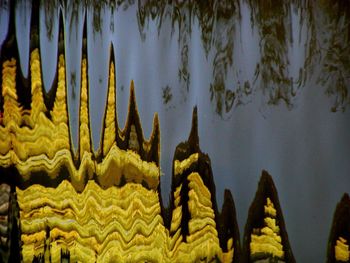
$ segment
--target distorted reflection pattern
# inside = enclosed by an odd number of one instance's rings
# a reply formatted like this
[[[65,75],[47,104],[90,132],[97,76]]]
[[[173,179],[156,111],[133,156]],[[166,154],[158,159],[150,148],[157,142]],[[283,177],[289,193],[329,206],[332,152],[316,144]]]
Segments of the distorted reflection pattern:
[[[110,44],[108,67],[108,83],[99,150],[93,151],[90,104],[96,99],[89,92],[97,87],[90,87],[88,46],[86,13],[92,11],[92,28],[94,36],[102,33],[105,8],[110,8],[112,14],[121,7],[125,11],[135,5],[134,1],[87,1],[83,3],[75,1],[33,1],[29,47],[28,77],[23,75],[14,24],[16,2],[1,3],[1,8],[9,10],[9,24],[6,39],[1,45],[0,144],[0,262],[255,262],[295,262],[276,187],[270,174],[263,169],[254,200],[251,204],[241,243],[234,199],[230,191],[225,189],[222,208],[218,209],[212,166],[209,156],[201,150],[198,129],[198,108],[193,108],[191,130],[187,140],[178,144],[173,155],[170,200],[168,208],[163,204],[160,182],[161,173],[160,160],[160,124],[158,113],[154,114],[150,140],[145,139],[136,100],[134,80],[130,80],[129,104],[124,129],[119,128],[117,114],[117,70],[114,45]],[[216,112],[220,117],[247,103],[257,91],[263,94],[268,105],[283,103],[291,110],[300,90],[313,80],[326,89],[322,91],[333,100],[331,111],[345,111],[350,99],[348,91],[350,76],[349,48],[350,30],[350,4],[346,1],[340,1],[335,4],[325,1],[318,5],[296,1],[215,1],[198,1],[138,1],[136,16],[142,40],[147,40],[147,22],[156,20],[159,38],[163,23],[169,18],[172,29],[170,37],[178,31],[180,64],[177,73],[182,96],[185,100],[192,86],[192,54],[191,35],[195,26],[200,27],[201,41],[207,62],[212,65],[212,80],[205,89]],[[335,211],[327,248],[327,262],[349,262],[350,222],[350,200],[348,194],[344,194]],[[47,38],[54,41],[54,20],[49,19],[57,12],[59,20],[55,76],[51,90],[45,89],[40,44],[39,8],[44,9]],[[249,8],[252,33],[258,44],[258,56],[252,75],[246,74],[240,66],[242,55],[236,50],[243,47],[241,27],[245,8]],[[82,14],[84,26],[81,51],[80,74],[67,71],[66,33],[79,23]],[[296,8],[300,14],[299,42],[305,44],[305,59],[296,74],[292,73],[291,57],[296,39],[292,21]],[[70,119],[70,98],[79,101],[78,114],[78,150],[73,148]],[[177,87],[167,85],[161,88],[163,104],[169,104]],[[114,21],[109,22],[110,31],[114,33]],[[326,27],[335,27],[333,31],[323,32]]]

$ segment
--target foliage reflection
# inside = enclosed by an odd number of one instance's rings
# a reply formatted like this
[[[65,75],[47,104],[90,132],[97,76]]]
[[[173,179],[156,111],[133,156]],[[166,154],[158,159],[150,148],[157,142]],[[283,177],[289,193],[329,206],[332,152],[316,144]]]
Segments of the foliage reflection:
[[[53,1],[41,1],[41,7],[45,12],[45,23],[48,39],[52,38],[52,17],[59,6],[64,10],[69,28],[78,22],[80,10],[92,10],[93,33],[101,32],[102,20],[107,6],[113,16],[114,11],[121,12],[136,4],[137,10],[136,14],[140,35],[143,40],[147,37],[149,21],[155,21],[158,28],[158,35],[165,34],[160,30],[164,24],[171,25],[170,37],[176,36],[179,46],[180,65],[177,72],[182,94],[186,97],[191,87],[191,72],[190,65],[192,50],[191,40],[192,28],[199,27],[200,37],[204,54],[212,72],[210,84],[204,88],[208,91],[216,112],[221,116],[231,111],[233,107],[246,103],[252,94],[258,91],[264,94],[266,102],[270,105],[282,103],[291,109],[300,89],[317,85],[322,92],[332,99],[332,111],[344,111],[350,102],[349,88],[350,80],[350,2],[346,0],[333,1],[325,0],[319,2],[295,0],[285,1],[242,0],[224,1],[212,0],[203,2],[198,0],[184,1],[147,0],[143,1],[128,0],[108,1],[86,0],[82,2],[75,0],[57,0]],[[252,76],[247,76],[246,70],[241,63],[250,58],[248,54],[242,54],[242,31],[251,29],[253,34],[252,40],[256,41],[255,47],[258,51],[257,63],[252,66]],[[293,48],[298,45],[297,53],[304,53],[296,76],[291,73],[293,67],[291,63]],[[242,16],[249,16],[251,28],[247,28],[242,23]],[[110,31],[114,33],[114,20],[111,18]],[[293,39],[295,32],[299,33],[299,39]],[[2,8],[6,8],[5,1],[0,1]],[[68,16],[66,10],[71,10]],[[239,60],[237,54],[241,55]]]
[[[203,48],[206,56],[213,52],[213,59],[209,62],[213,65],[212,78],[209,88],[211,100],[214,104],[216,112],[220,115],[231,110],[233,105],[237,106],[244,103],[254,90],[260,90],[266,97],[267,104],[274,105],[282,102],[290,108],[293,108],[293,101],[297,94],[298,89],[315,84],[311,81],[316,79],[318,84],[322,86],[323,92],[334,100],[332,111],[345,110],[350,98],[348,91],[350,72],[349,52],[350,28],[349,16],[350,10],[349,2],[344,0],[335,2],[326,0],[319,3],[295,0],[285,1],[263,1],[259,0],[229,1],[213,1],[176,1],[172,3],[165,1],[138,1],[138,16],[140,33],[145,39],[149,20],[155,20],[160,31],[165,19],[170,19],[172,27],[172,33],[177,30],[180,49],[181,65],[179,69],[179,78],[181,82],[185,82],[187,92],[190,87],[190,73],[188,69],[189,57],[189,40],[191,36],[191,29],[195,23],[199,23]],[[260,57],[256,65],[253,79],[247,80],[240,76],[241,68],[235,61],[234,55],[242,19],[243,5],[247,5],[250,15],[251,27],[256,30],[257,34]],[[299,71],[299,75],[295,77],[291,73],[290,59],[293,42],[293,30],[299,32],[299,47],[304,47],[298,52],[305,52],[304,60]],[[238,82],[227,78],[230,70],[237,75]],[[298,17],[299,22],[293,22],[293,15]],[[230,89],[226,87],[228,83],[235,88]]]

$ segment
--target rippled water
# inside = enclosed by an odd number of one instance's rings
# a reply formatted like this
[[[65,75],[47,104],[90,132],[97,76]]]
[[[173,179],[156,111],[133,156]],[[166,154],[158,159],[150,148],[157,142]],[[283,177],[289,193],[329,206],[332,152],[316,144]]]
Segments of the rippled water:
[[[210,155],[216,185],[218,205],[222,204],[224,188],[229,188],[234,196],[240,230],[242,236],[249,206],[253,199],[262,168],[272,174],[277,187],[291,245],[297,262],[319,262],[325,259],[328,238],[335,206],[344,192],[350,192],[350,116],[348,107],[350,100],[349,88],[350,82],[350,2],[324,0],[316,4],[312,1],[257,1],[253,0],[229,1],[176,1],[170,5],[165,1],[130,1],[88,1],[84,4],[79,1],[42,1],[40,8],[40,39],[45,89],[49,92],[54,79],[57,61],[59,8],[64,12],[65,49],[67,61],[68,98],[72,141],[77,149],[81,50],[84,42],[88,51],[90,92],[90,110],[94,149],[98,151],[107,91],[108,64],[111,42],[114,46],[116,63],[118,123],[124,125],[127,114],[130,81],[134,80],[139,111],[146,139],[151,134],[153,114],[158,111],[161,128],[161,168],[164,175],[161,179],[163,200],[168,201],[173,153],[177,144],[186,139],[190,130],[192,108],[198,106],[200,143],[202,150]],[[23,74],[27,77],[32,4],[28,1],[17,1],[15,25]],[[0,44],[5,40],[9,21],[9,1],[0,1]],[[82,40],[85,15],[87,30],[86,40]]]

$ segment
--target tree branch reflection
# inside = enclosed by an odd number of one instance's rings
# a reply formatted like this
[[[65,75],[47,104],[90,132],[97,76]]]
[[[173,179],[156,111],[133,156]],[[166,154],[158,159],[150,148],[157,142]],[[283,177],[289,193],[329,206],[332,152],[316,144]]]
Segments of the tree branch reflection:
[[[339,1],[335,2],[326,0],[322,7],[325,15],[325,21],[329,21],[329,24],[325,26],[331,29],[328,37],[325,41],[326,49],[320,76],[319,74],[318,82],[322,84],[326,89],[325,93],[329,96],[334,97],[334,104],[331,111],[339,111],[337,110],[345,111],[346,106],[350,103],[350,95],[348,89],[350,86],[350,23],[350,1]]]
[[[233,107],[246,103],[254,91],[261,91],[265,96],[266,102],[270,105],[276,105],[282,103],[291,109],[299,89],[314,85],[314,80],[323,87],[323,92],[334,101],[332,111],[344,111],[350,102],[350,96],[348,90],[350,82],[350,64],[349,60],[350,48],[350,5],[348,0],[340,0],[336,2],[325,0],[320,2],[295,0],[286,1],[241,0],[225,1],[213,0],[205,1],[193,0],[189,1],[143,0],[126,0],[108,1],[86,0],[82,3],[93,12],[93,26],[94,32],[101,32],[102,20],[102,10],[105,5],[109,5],[113,14],[114,10],[125,10],[137,3],[137,18],[141,40],[146,39],[149,22],[155,21],[159,35],[163,26],[170,25],[170,37],[174,36],[176,31],[179,48],[180,65],[177,72],[182,94],[186,98],[191,86],[191,70],[189,66],[192,52],[191,41],[192,27],[199,25],[201,42],[207,62],[212,68],[212,75],[210,83],[205,89],[209,90],[211,100],[218,115],[222,116],[231,111]],[[259,51],[259,58],[255,68],[254,80],[244,76],[242,67],[234,56],[239,53],[238,49],[241,30],[248,30],[242,27],[242,19],[243,5],[249,7],[251,27],[256,30],[258,43],[256,47]],[[299,47],[298,52],[305,52],[298,75],[294,77],[291,73],[291,52],[293,48],[293,32],[299,32]],[[61,4],[71,10],[69,26],[77,22],[81,1],[75,0],[67,1],[61,0]],[[46,13],[53,13],[55,1],[43,1]],[[52,34],[52,22],[47,14],[45,21],[48,34]],[[113,20],[110,25],[110,31],[114,32]],[[293,16],[297,17],[298,21],[293,21]],[[246,53],[244,59],[250,59]]]
[[[291,7],[289,2],[281,0],[273,1],[249,0],[249,4],[251,11],[251,18],[252,26],[257,27],[259,35],[260,62],[256,65],[256,75],[260,80],[260,86],[264,94],[268,94],[268,103],[274,105],[282,101],[290,108],[292,105],[292,99],[294,95],[292,84],[292,80],[289,74],[288,66],[289,68],[288,47],[292,43],[291,32]]]

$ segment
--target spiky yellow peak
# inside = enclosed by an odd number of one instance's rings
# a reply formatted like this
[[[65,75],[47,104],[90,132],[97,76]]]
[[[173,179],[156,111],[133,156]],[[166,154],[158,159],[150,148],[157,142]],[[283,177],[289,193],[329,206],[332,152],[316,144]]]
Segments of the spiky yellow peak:
[[[284,253],[281,236],[280,235],[280,229],[276,220],[276,210],[272,201],[268,197],[264,206],[265,219],[264,217],[264,226],[261,228],[257,228],[253,229],[253,233],[251,235],[250,252],[252,256],[260,254],[267,254],[280,259],[284,259]]]

